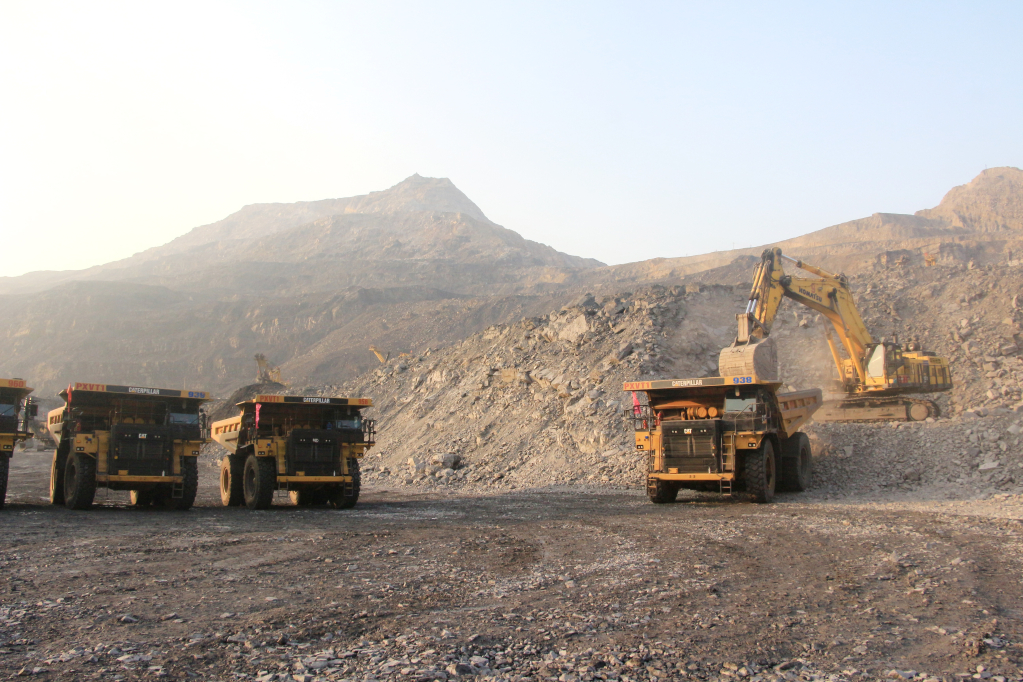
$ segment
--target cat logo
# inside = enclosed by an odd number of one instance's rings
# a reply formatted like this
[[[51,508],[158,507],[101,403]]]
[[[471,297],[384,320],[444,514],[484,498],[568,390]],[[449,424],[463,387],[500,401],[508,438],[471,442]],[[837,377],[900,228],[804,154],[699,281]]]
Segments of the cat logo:
[[[138,436],[139,439],[145,439],[147,438],[147,434],[145,433],[139,433]]]
[[[689,435],[693,434],[692,433],[692,428],[687,428],[685,429],[684,430],[684,434]]]

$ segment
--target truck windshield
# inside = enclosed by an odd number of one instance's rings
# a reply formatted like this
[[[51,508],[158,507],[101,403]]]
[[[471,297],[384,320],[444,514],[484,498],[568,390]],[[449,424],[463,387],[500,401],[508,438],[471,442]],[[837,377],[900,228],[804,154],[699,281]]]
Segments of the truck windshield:
[[[169,423],[172,425],[199,425],[199,414],[177,413],[172,412],[169,416]]]
[[[741,412],[745,411],[751,413],[755,411],[756,398],[742,398],[726,397],[725,399],[724,412]]]
[[[352,417],[338,419],[335,423],[335,428],[340,429],[361,429],[362,425],[362,421],[360,416],[354,416]]]
[[[13,404],[8,404],[0,403],[0,417],[17,417],[17,406]]]

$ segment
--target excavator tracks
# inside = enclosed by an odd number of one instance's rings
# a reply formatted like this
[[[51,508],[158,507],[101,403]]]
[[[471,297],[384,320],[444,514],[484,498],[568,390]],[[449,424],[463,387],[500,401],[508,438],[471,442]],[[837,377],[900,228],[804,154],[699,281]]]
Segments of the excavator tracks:
[[[930,417],[936,418],[940,416],[940,407],[934,402],[929,400],[895,396],[887,398],[850,398],[833,401],[826,401],[820,410],[815,413],[814,420],[820,422],[857,422],[861,423],[901,421],[922,421]]]

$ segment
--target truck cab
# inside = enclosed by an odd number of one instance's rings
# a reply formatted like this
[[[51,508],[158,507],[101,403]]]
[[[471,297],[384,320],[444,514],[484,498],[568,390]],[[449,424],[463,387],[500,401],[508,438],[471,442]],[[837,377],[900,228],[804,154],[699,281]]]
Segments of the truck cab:
[[[131,504],[142,507],[155,505],[169,509],[187,510],[194,504],[198,485],[198,458],[202,446],[209,441],[205,416],[200,407],[210,399],[208,392],[76,382],[60,393],[66,404],[48,413],[47,426],[57,445],[51,468],[50,496],[52,504],[62,504],[72,509],[86,509],[92,505],[97,488],[130,491]]]
[[[797,431],[823,402],[820,389],[778,394],[781,383],[758,381],[752,376],[679,379],[625,383],[623,389],[634,393],[634,407],[626,411],[635,433],[635,448],[647,454],[647,493],[655,503],[673,502],[681,488],[730,494],[748,492],[756,502],[771,502],[776,489],[802,490],[808,487],[812,460],[808,438]]]

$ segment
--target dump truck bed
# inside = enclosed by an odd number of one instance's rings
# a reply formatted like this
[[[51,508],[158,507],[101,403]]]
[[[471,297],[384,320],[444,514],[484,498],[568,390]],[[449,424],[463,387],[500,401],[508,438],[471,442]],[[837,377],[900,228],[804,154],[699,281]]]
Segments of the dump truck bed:
[[[780,382],[755,381],[753,376],[734,376],[674,379],[633,382],[626,382],[623,387],[625,391],[644,392],[648,395],[648,403],[655,419],[658,412],[693,407],[715,407],[720,410],[718,414],[725,414],[725,395],[731,389],[739,389],[762,385],[775,395],[781,412],[783,424],[783,436],[791,435],[808,423],[815,411],[823,405],[823,395],[821,389],[816,389],[779,393]]]

